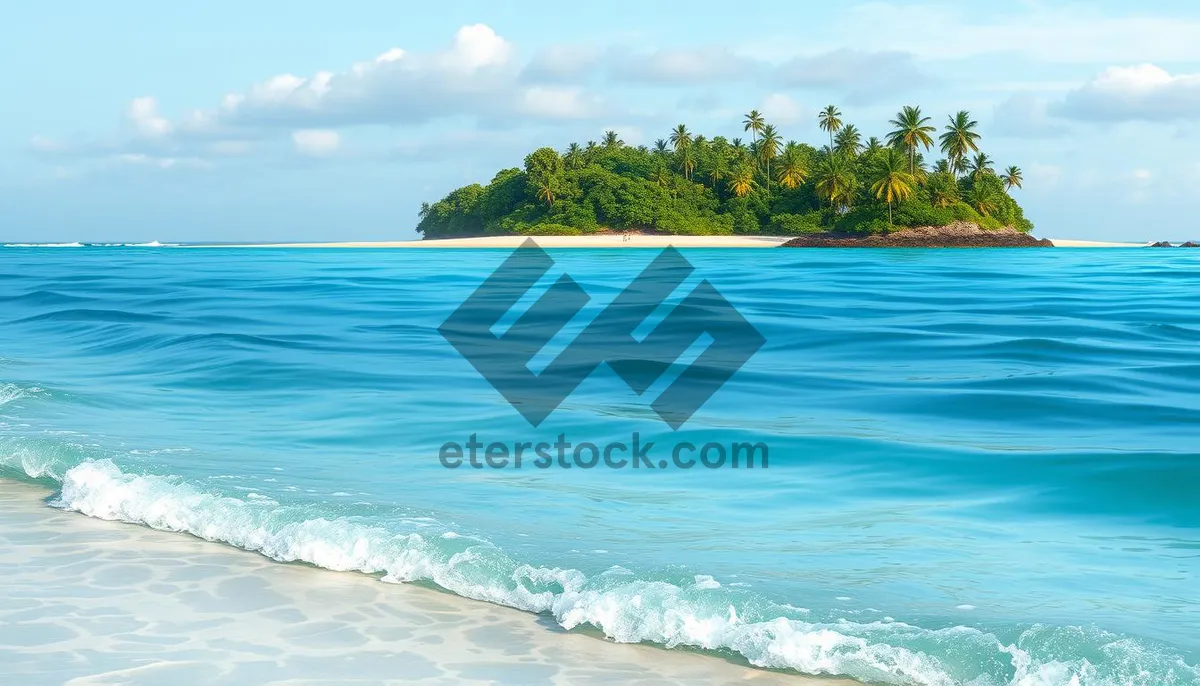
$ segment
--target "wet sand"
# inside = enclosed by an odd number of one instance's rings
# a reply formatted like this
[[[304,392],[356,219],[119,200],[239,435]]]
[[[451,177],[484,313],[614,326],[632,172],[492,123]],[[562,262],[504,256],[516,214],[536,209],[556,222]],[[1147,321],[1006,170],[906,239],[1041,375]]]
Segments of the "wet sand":
[[[844,680],[817,679],[756,669],[707,655],[646,645],[616,644],[584,631],[566,632],[551,620],[413,585],[386,584],[362,574],[339,573],[297,564],[279,564],[253,553],[183,535],[85,517],[48,507],[50,490],[0,479],[0,659],[6,683],[19,684],[265,684],[269,683],[545,684],[746,684],[761,686],[854,684]]]

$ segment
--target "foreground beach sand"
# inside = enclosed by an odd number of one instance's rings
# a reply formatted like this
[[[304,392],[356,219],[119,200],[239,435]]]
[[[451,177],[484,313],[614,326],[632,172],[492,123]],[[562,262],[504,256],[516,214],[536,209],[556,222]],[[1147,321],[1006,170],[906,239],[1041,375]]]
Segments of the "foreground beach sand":
[[[534,236],[534,240],[543,248],[663,248],[670,245],[680,248],[773,248],[786,242],[792,237],[780,236],[689,236],[667,235],[631,235],[623,238],[619,233],[585,236]],[[286,248],[516,248],[529,237],[522,236],[491,236],[457,239],[361,242],[277,243],[230,245],[187,246],[194,247]],[[1064,239],[1049,239],[1058,247],[1109,247],[1113,248],[1132,247],[1144,247],[1144,243],[1103,242]]]
[[[0,479],[0,639],[0,661],[8,684],[160,684],[265,683],[570,684],[747,684],[761,686],[853,684],[844,680],[815,679],[754,669],[705,655],[644,645],[617,644],[580,632],[566,632],[544,618],[416,586],[384,584],[368,576],[273,562],[258,555],[183,535],[93,519],[47,507],[48,490]]]

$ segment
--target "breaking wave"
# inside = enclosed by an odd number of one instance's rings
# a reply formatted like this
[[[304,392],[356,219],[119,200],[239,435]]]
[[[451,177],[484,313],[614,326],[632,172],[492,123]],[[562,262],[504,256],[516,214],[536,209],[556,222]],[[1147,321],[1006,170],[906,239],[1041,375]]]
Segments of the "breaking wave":
[[[312,517],[311,508],[290,506],[252,492],[243,498],[208,492],[178,477],[125,473],[110,459],[87,460],[70,467],[71,454],[45,455],[35,448],[18,451],[9,443],[2,464],[31,478],[54,478],[60,489],[50,505],[101,519],[139,524],[233,545],[282,562],[303,562],[335,571],[367,573],[392,583],[429,582],[465,597],[552,616],[565,629],[591,625],[619,643],[651,642],[670,648],[682,646],[740,655],[753,665],[817,675],[847,676],[871,683],[930,686],[1162,686],[1200,683],[1200,670],[1167,649],[1089,627],[1031,625],[1007,636],[963,626],[928,629],[900,622],[806,621],[800,608],[775,604],[751,593],[724,587],[711,576],[697,575],[694,580],[641,578],[619,565],[591,577],[576,569],[535,565],[514,559],[485,539],[459,534],[423,520],[395,520],[385,526],[348,517]]]

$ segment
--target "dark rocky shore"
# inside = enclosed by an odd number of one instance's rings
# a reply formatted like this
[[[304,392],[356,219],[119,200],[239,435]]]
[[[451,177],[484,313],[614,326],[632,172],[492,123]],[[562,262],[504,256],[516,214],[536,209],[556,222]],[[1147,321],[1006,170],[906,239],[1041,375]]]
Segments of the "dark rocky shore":
[[[780,247],[908,247],[931,248],[956,247],[1053,247],[1052,242],[1046,239],[1038,239],[1015,229],[986,230],[973,223],[958,222],[947,226],[903,228],[884,235],[865,236],[853,234],[826,233],[802,235],[785,243]]]

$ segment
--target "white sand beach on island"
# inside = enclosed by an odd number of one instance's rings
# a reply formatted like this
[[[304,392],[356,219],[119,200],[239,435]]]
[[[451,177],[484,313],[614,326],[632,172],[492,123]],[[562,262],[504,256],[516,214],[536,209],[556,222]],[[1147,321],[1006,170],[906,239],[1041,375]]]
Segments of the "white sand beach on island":
[[[624,237],[619,234],[600,234],[585,236],[532,236],[538,245],[545,248],[663,248],[669,246],[680,248],[767,248],[776,247],[788,241],[792,237],[782,236],[700,236],[632,234]],[[190,246],[185,247],[256,248],[498,248],[513,249],[522,244],[530,236],[488,236],[482,237],[428,240],[386,241],[273,243]],[[1098,241],[1050,238],[1055,247],[1082,248],[1121,248],[1146,247],[1147,243]]]
[[[621,247],[644,248],[663,248],[669,246],[693,248],[764,248],[775,247],[787,241],[789,237],[775,236],[708,236],[648,235],[632,234],[624,237],[620,234],[598,234],[585,236],[494,236],[448,239],[371,242],[289,243],[197,246],[193,247],[291,248],[516,248],[529,238],[533,238],[539,246],[549,248],[610,248]]]
[[[541,617],[416,586],[387,584],[362,574],[333,572],[303,565],[277,563],[253,553],[183,535],[90,518],[48,507],[48,489],[0,480],[0,659],[6,684],[44,684],[324,684],[354,683],[567,685],[638,684],[751,684],[755,686],[844,686],[855,682],[804,677],[750,668],[712,656],[645,645],[617,644],[580,631],[568,632]]]
[[[1055,247],[1082,248],[1127,248],[1146,247],[1149,243],[1099,241],[1049,238]]]

